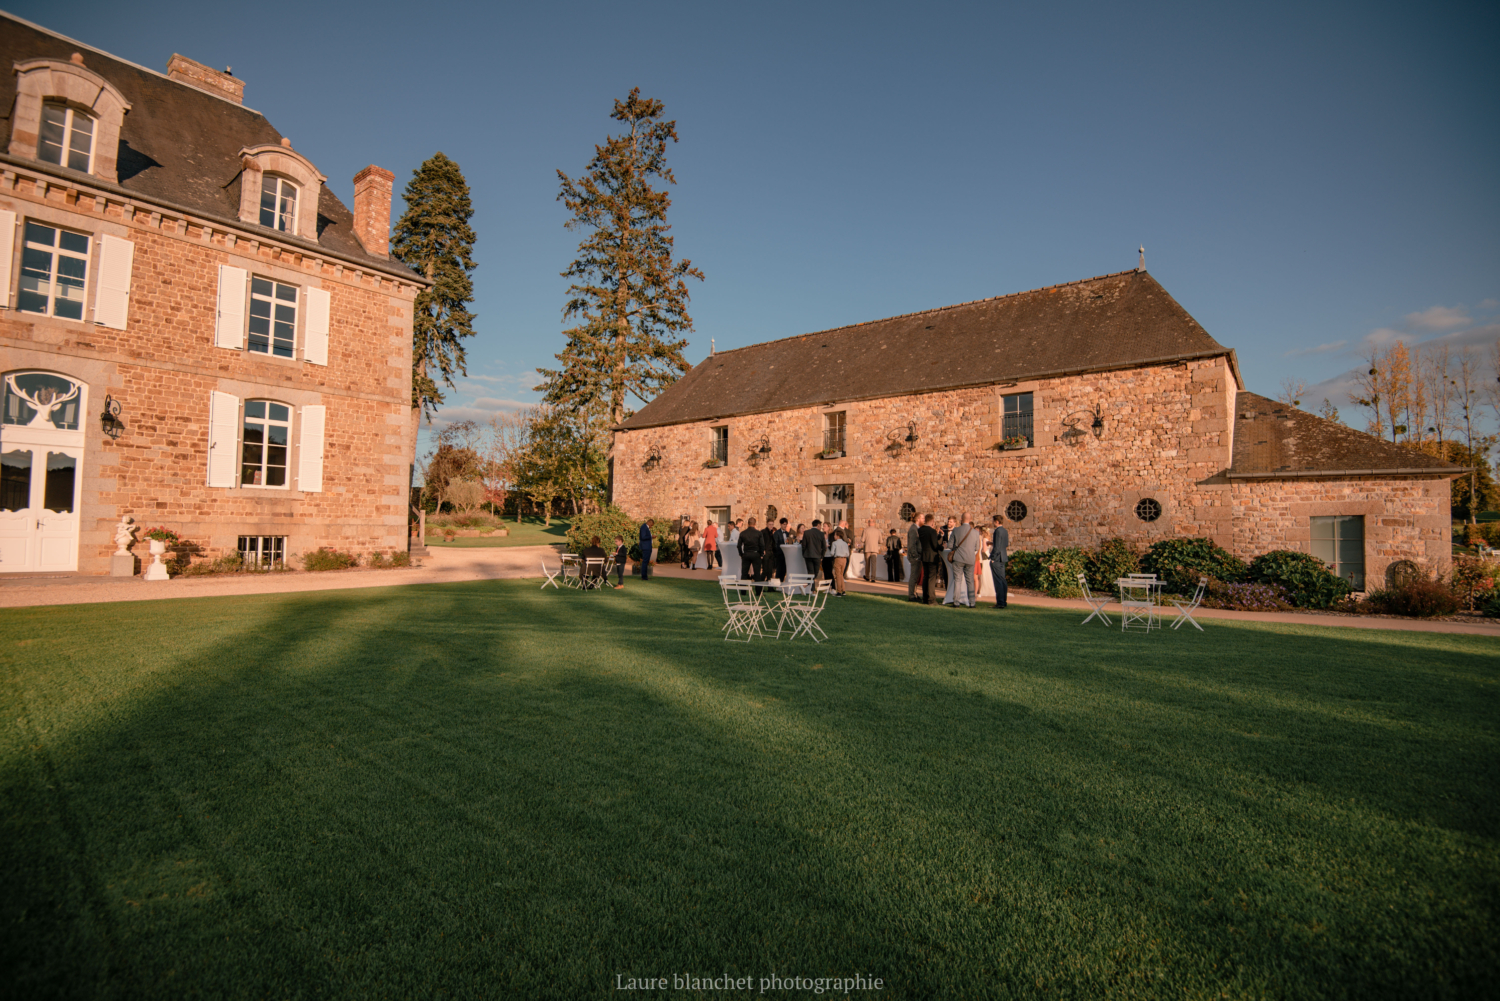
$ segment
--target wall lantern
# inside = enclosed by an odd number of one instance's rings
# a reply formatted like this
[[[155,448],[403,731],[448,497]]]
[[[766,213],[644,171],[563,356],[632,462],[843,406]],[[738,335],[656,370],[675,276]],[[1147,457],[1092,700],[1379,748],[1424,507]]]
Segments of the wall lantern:
[[[748,460],[752,466],[757,466],[768,458],[772,451],[768,436],[762,435],[757,443],[753,443],[749,453]]]
[[[113,440],[118,438],[125,428],[124,423],[118,418],[123,408],[118,401],[113,400],[112,396],[107,395],[100,416],[100,420],[103,433]]]
[[[653,444],[649,447],[647,456],[643,464],[643,468],[648,469],[654,469],[659,466],[663,458],[661,448],[659,444]]]
[[[921,437],[915,432],[915,422],[911,421],[903,428],[898,428],[887,433],[887,437],[890,442],[886,449],[893,451],[898,451],[904,448],[908,450],[913,449]]]
[[[1085,433],[1082,425],[1085,420],[1091,418],[1088,428],[1096,439],[1101,438],[1104,432],[1104,426],[1101,407],[1097,405],[1093,410],[1082,410],[1071,413],[1061,419],[1061,423],[1069,429],[1060,436],[1067,444],[1079,444]]]

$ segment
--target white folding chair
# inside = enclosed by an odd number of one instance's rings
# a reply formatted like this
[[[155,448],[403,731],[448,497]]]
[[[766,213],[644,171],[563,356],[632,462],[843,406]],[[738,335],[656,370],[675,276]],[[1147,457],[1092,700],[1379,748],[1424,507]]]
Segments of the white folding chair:
[[[817,620],[823,610],[832,591],[832,582],[827,580],[818,580],[812,594],[803,601],[792,604],[788,609],[789,616],[793,619],[794,627],[789,639],[794,640],[800,635],[805,635],[817,642],[821,642],[819,636],[827,640],[827,635],[818,624]]]
[[[565,553],[560,558],[562,566],[561,575],[562,582],[565,586],[577,588],[581,586],[581,565],[577,554]]]
[[[555,588],[560,589],[559,584],[559,578],[562,568],[555,569],[549,568],[544,559],[540,564],[546,578],[540,589],[545,589],[549,584]]]
[[[1090,616],[1085,619],[1082,624],[1086,624],[1097,616],[1106,627],[1112,626],[1112,621],[1104,610],[1113,598],[1109,597],[1097,598],[1091,594],[1085,574],[1080,573],[1077,578],[1084,598],[1092,610]]]
[[[580,585],[583,590],[598,590],[605,579],[604,558],[592,557],[584,559],[580,574]]]
[[[765,636],[760,626],[765,610],[755,596],[754,589],[750,584],[741,582],[727,583],[721,584],[721,590],[728,615],[728,619],[723,629],[726,640],[741,639],[746,643],[756,636]]]
[[[1190,602],[1175,597],[1170,599],[1177,610],[1178,616],[1171,625],[1174,630],[1187,621],[1200,631],[1204,631],[1193,616],[1193,612],[1197,610],[1205,594],[1208,578],[1204,575],[1200,579]]]

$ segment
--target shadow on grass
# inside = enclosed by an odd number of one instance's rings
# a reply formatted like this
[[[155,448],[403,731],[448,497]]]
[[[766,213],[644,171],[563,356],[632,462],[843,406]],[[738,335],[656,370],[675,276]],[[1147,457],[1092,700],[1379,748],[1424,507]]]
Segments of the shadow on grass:
[[[879,975],[899,997],[1268,995],[1392,997],[1471,995],[1496,972],[1493,926],[1496,899],[1494,649],[1480,641],[1318,631],[1295,641],[1245,628],[1145,637],[1077,630],[1072,614],[1013,609],[1007,617],[852,600],[827,611],[830,644],[723,644],[715,589],[664,580],[605,594],[553,593],[514,581],[163,604],[159,617],[109,623],[99,643],[80,644],[98,610],[27,610],[0,622],[13,726],[4,746],[4,981],[28,996],[593,996],[613,988],[615,974]]]

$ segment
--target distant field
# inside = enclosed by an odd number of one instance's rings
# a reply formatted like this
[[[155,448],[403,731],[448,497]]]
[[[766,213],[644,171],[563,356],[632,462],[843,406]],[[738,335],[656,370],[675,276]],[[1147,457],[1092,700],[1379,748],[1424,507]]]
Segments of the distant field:
[[[526,518],[518,525],[514,520],[507,520],[503,526],[510,531],[508,536],[455,538],[451,543],[443,541],[441,531],[428,526],[427,545],[442,548],[504,547],[558,544],[564,542],[570,521],[554,518],[549,526],[544,527],[541,519]]]

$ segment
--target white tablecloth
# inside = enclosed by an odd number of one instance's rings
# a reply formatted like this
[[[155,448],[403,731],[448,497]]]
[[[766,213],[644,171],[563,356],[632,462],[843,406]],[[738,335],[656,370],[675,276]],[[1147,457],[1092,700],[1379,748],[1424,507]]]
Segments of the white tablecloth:
[[[739,577],[741,573],[741,560],[736,548],[726,547],[721,549],[723,556],[723,575]]]
[[[786,563],[786,573],[791,574],[803,574],[808,572],[799,546],[789,544],[780,547]]]

